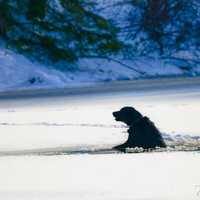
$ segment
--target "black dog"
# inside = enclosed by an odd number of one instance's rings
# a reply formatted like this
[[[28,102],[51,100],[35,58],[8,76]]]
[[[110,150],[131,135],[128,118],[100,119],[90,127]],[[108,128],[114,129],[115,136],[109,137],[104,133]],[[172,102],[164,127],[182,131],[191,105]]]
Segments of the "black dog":
[[[132,107],[124,107],[119,111],[113,112],[113,116],[114,116],[116,121],[121,121],[125,123],[131,128],[128,129],[129,137],[128,135],[128,140],[123,144],[114,147],[114,149],[116,149],[125,152],[126,148],[129,147],[127,148],[141,147],[145,149],[152,149],[156,147],[166,147],[166,145],[159,131],[152,122],[148,118],[144,116],[139,112]]]

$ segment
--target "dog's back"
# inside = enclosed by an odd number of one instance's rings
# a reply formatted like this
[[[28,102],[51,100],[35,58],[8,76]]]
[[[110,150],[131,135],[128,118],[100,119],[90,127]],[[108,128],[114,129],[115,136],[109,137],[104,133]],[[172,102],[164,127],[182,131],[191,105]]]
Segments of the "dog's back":
[[[165,142],[164,142],[160,132],[159,131],[154,124],[154,123],[149,120],[149,118],[145,117],[144,117],[132,125],[131,125],[128,131],[129,135],[127,142],[126,142],[128,147],[142,147],[145,149],[153,148],[158,147],[166,147]]]

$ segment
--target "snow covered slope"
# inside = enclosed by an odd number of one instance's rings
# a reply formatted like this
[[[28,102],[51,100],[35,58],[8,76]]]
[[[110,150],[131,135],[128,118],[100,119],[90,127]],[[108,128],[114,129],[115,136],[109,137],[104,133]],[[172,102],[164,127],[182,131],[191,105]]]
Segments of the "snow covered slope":
[[[81,59],[75,64],[68,67],[66,63],[60,63],[56,66],[69,69],[65,71],[58,71],[55,66],[51,66],[46,64],[41,64],[36,61],[30,60],[26,57],[6,49],[0,42],[0,91],[20,89],[41,88],[51,87],[52,88],[74,86],[81,86],[87,84],[94,84],[100,82],[104,82],[116,80],[127,80],[150,77],[173,76],[194,76],[200,74],[200,64],[194,66],[188,62],[181,60],[162,59],[158,56],[154,55],[150,58],[144,57],[132,58],[131,61],[116,57],[112,57],[111,60],[99,58],[87,59]],[[114,0],[110,1],[104,0],[96,0],[97,4],[96,11],[104,17],[113,21],[117,26],[122,28],[128,25],[127,17],[132,8],[127,4],[124,5],[124,0]],[[182,52],[181,55],[176,55],[177,58],[181,57],[189,61],[193,55],[190,55],[190,52]],[[121,31],[120,36],[125,41],[125,37]]]
[[[121,80],[128,80],[138,78],[142,78],[150,76],[182,75],[187,74],[188,72],[181,70],[176,66],[169,64],[165,63],[160,60],[150,60],[146,59],[135,61],[126,60],[120,61],[116,60],[94,59],[83,59],[76,63],[77,67],[76,67],[70,71],[61,71],[57,70],[51,66],[47,66],[31,61],[24,56],[13,52],[2,47],[0,49],[0,91],[30,88],[45,88],[50,87],[54,88],[58,87],[77,86],[92,84],[104,81]],[[194,75],[200,71],[200,68],[196,68],[188,74],[192,75],[193,73]]]

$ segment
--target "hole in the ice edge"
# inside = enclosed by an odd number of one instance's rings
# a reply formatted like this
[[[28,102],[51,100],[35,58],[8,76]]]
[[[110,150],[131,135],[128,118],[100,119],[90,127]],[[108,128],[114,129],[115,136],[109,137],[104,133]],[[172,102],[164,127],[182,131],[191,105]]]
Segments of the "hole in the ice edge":
[[[192,152],[192,151],[200,153],[200,136],[180,135],[182,134],[172,135],[164,133],[163,136],[167,146],[166,148],[159,148],[145,150],[145,149],[139,147],[133,148],[126,148],[126,153],[134,153],[151,152],[176,152],[181,151],[188,152]]]

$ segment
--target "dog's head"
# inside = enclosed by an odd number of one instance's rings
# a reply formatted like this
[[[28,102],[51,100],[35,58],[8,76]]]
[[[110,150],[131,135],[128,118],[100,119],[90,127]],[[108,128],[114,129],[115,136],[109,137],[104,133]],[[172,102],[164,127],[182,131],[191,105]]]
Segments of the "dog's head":
[[[124,107],[118,111],[113,112],[113,116],[114,116],[116,121],[120,121],[125,123],[130,126],[131,125],[136,121],[142,118],[143,117],[142,114],[140,114],[137,110],[132,107]]]

